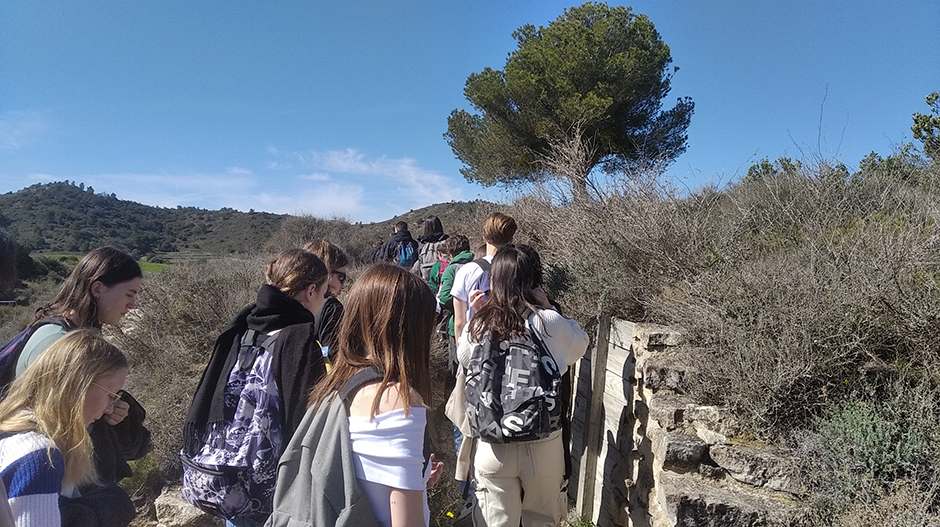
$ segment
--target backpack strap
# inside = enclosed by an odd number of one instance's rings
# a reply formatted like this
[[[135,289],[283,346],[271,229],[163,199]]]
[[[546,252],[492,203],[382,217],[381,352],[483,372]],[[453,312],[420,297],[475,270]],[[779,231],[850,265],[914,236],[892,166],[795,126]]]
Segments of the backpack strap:
[[[278,333],[271,335],[264,334],[252,329],[247,329],[241,339],[241,344],[238,359],[236,366],[244,370],[252,366],[259,355],[266,350],[270,351],[277,339]],[[257,343],[260,339],[261,343]]]
[[[471,261],[480,267],[485,273],[489,273],[491,266],[491,262],[486,260],[486,259],[481,257],[481,258]]]
[[[339,390],[339,396],[344,402],[348,406],[351,402],[350,396],[363,386],[371,383],[377,380],[384,378],[384,374],[378,370],[372,367],[368,367],[360,370]]]

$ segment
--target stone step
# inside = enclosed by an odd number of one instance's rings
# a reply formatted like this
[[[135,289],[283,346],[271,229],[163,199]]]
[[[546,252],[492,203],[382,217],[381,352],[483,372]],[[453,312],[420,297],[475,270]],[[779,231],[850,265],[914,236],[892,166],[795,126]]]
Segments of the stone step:
[[[784,494],[762,493],[733,481],[717,481],[690,474],[680,474],[664,471],[657,478],[655,492],[660,511],[654,511],[652,525],[656,527],[675,526],[721,527],[787,527],[800,525],[808,513],[804,506],[790,499]]]

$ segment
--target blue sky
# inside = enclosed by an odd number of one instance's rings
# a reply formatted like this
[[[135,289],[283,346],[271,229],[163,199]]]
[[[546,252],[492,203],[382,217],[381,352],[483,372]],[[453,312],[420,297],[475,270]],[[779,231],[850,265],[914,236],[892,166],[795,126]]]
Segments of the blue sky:
[[[189,206],[337,216],[360,221],[380,221],[411,209],[449,200],[506,199],[505,193],[466,182],[443,135],[450,110],[470,107],[462,95],[467,76],[488,66],[501,70],[515,43],[510,34],[522,24],[546,25],[574,2],[508,0],[277,2],[163,0],[63,2],[0,0],[0,192],[13,191],[38,182],[74,180],[122,198],[158,206]],[[911,113],[928,111],[923,97],[940,89],[940,18],[935,0],[864,1],[713,1],[644,0],[632,3],[635,12],[647,14],[671,49],[676,73],[666,107],[689,95],[695,103],[687,150],[670,168],[670,176],[687,188],[733,180],[760,158],[836,159],[853,169],[870,150],[886,155],[897,145],[911,140]]]

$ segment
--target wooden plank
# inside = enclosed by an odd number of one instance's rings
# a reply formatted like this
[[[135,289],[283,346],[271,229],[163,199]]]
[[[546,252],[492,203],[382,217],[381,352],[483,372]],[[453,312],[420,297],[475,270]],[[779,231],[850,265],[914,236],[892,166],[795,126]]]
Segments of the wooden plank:
[[[606,400],[603,407],[604,413],[604,437],[607,438],[607,432],[612,432],[615,438],[622,423],[628,421],[629,416],[629,412],[625,412],[626,408],[624,405],[616,402],[611,403]]]
[[[633,395],[632,384],[627,380],[622,377],[614,375],[608,371],[604,381],[604,386],[605,398],[612,401],[619,401],[622,406],[627,406],[632,399]]]
[[[585,437],[586,446],[578,475],[579,480],[578,495],[575,504],[576,508],[583,517],[588,511],[593,518],[595,509],[595,495],[599,496],[604,481],[597,482],[597,461],[599,453],[598,449],[603,447],[601,440],[602,434],[603,419],[599,418],[603,411],[603,395],[605,383],[607,358],[609,346],[610,317],[601,317],[598,322],[596,339],[591,360],[591,373],[590,377],[591,395],[587,416],[588,426]],[[579,382],[584,382],[585,376],[583,370],[579,372]]]
[[[608,354],[608,362],[606,366],[608,370],[616,375],[620,376],[624,376],[625,365],[627,366],[631,363],[635,363],[634,353],[632,348],[623,348],[619,346],[611,345]]]
[[[611,327],[609,331],[610,335],[609,340],[610,343],[623,349],[630,349],[634,344],[635,323],[619,319],[611,319]]]

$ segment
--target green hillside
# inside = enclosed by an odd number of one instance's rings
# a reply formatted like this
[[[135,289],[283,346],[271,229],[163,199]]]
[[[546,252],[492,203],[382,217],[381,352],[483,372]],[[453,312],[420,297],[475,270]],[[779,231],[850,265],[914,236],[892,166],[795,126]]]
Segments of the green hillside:
[[[65,182],[38,184],[0,196],[0,227],[6,228],[26,250],[37,252],[85,252],[97,246],[112,245],[121,247],[139,257],[160,253],[183,253],[226,254],[262,246],[278,229],[286,216],[266,213],[244,213],[229,209],[211,211],[192,207],[162,208],[119,199],[114,195],[96,194],[92,187]]]

